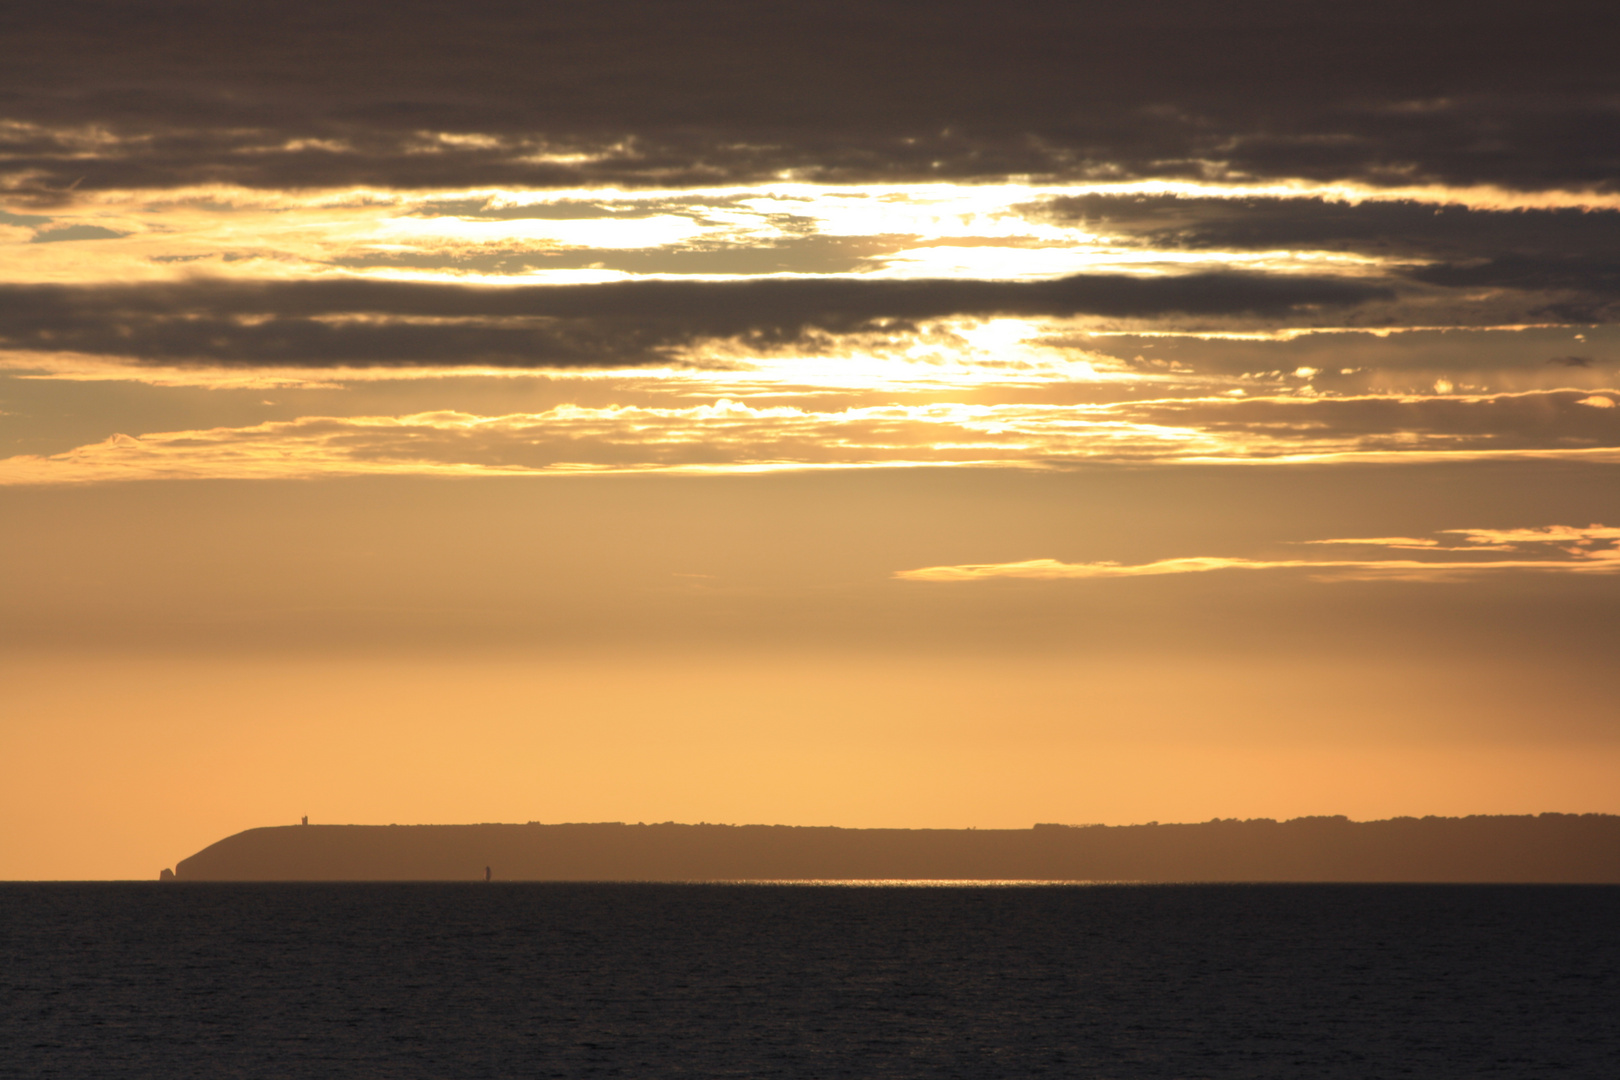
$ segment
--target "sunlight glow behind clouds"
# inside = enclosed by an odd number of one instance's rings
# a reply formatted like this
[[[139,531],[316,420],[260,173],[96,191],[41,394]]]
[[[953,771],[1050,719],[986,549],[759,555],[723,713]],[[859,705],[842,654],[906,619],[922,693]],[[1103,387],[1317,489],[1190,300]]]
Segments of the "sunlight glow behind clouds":
[[[225,187],[163,192],[98,192],[49,215],[50,222],[0,238],[0,280],[25,281],[185,277],[200,270],[236,276],[330,271],[341,258],[412,258],[414,274],[449,279],[525,280],[552,269],[544,266],[503,269],[466,263],[472,254],[501,252],[512,258],[577,251],[660,250],[673,255],[696,246],[753,248],[797,237],[889,237],[889,252],[867,256],[861,272],[907,276],[957,275],[1002,278],[1044,278],[1086,270],[1168,272],[1190,263],[1278,269],[1319,269],[1324,259],[1349,269],[1382,265],[1380,258],[1304,248],[1266,252],[1146,250],[1108,235],[1106,225],[1061,224],[1042,214],[1048,200],[1085,195],[1186,197],[1190,199],[1321,198],[1352,204],[1406,200],[1483,209],[1620,208],[1620,197],[1558,192],[1509,193],[1487,189],[1373,189],[1342,185],[1205,185],[1175,182],[1033,186],[1029,185],[874,185],[861,188],[788,185],[667,191],[580,189],[539,193],[492,190],[267,192]],[[119,239],[43,245],[28,244],[37,231],[84,225],[130,234]],[[347,272],[387,273],[388,263]]]

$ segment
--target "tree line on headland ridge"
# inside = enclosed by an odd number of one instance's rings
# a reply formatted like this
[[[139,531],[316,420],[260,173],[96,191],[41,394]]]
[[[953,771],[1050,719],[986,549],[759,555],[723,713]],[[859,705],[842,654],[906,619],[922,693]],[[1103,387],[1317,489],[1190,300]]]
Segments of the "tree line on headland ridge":
[[[801,881],[810,880],[1490,882],[1620,883],[1620,815],[1545,815],[1401,818],[1357,823],[1340,816],[1115,826],[1037,825],[1030,829],[896,829],[660,823],[656,824],[300,825],[251,829],[222,840],[177,863],[172,876],[179,881],[464,881],[485,879],[535,881]]]

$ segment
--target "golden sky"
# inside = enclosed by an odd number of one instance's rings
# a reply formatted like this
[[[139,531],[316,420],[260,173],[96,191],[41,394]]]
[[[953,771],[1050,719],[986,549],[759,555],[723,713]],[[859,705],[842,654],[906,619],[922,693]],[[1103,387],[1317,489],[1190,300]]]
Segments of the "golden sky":
[[[1614,74],[1583,36],[1478,19],[1441,40],[1415,11],[1407,34],[1326,12],[1290,19],[1290,47],[1239,70],[1199,68],[1222,40],[1251,43],[1262,10],[1219,18],[1190,1],[1092,24],[1085,66],[1046,21],[956,22],[947,3],[889,22],[858,5],[782,17],[720,4],[673,30],[652,7],[617,1],[582,19],[489,3],[451,25],[409,4],[386,48],[337,13],[265,14],[251,27],[157,3],[138,26],[40,12],[2,30],[19,65],[0,77],[0,762],[0,878],[146,877],[226,833],[269,823],[651,820],[955,827],[1247,817],[1620,811],[1620,621],[1620,197],[1612,157]],[[1482,72],[1480,42],[1511,39],[1518,51]]]

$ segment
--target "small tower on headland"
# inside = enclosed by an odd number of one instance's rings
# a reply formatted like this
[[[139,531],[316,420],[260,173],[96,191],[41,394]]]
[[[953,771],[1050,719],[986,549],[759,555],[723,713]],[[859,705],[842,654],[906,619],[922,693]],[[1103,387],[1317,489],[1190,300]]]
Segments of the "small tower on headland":
[[[301,819],[301,824],[305,826],[309,825],[309,819],[307,815],[303,815]]]

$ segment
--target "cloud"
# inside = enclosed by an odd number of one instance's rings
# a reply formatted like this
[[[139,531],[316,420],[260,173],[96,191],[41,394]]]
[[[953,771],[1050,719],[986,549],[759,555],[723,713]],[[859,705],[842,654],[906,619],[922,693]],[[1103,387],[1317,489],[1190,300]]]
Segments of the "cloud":
[[[1488,548],[1494,550],[1507,550],[1519,545],[1590,545],[1599,542],[1620,540],[1620,528],[1593,524],[1587,527],[1551,526],[1537,528],[1503,529],[1478,528],[1443,530],[1444,534],[1461,536],[1477,548]]]
[[[1370,1],[1350,7],[1263,0],[1234,7],[1201,0],[1163,0],[1131,5],[1001,5],[955,0],[832,0],[809,7],[709,0],[674,7],[652,0],[543,5],[492,0],[446,9],[426,0],[334,5],[295,0],[269,6],[67,0],[11,11],[1,27],[2,183],[17,195],[45,204],[88,191],[224,183],[263,188],[691,185],[801,178],[839,181],[1000,177],[1272,177],[1578,188],[1613,186],[1620,121],[1612,106],[1617,83],[1599,3],[1538,6]]]
[[[1620,255],[1610,258],[1596,258],[1573,255],[1541,257],[1512,254],[1475,262],[1438,264],[1415,271],[1412,276],[1418,280],[1450,287],[1508,287],[1520,289],[1539,289],[1566,288],[1607,295],[1620,294]]]
[[[1604,322],[1614,318],[1614,302],[1620,295],[1620,211],[1612,209],[1554,208],[1488,209],[1413,199],[1346,201],[1322,197],[1201,197],[1188,195],[1091,193],[1058,197],[1029,206],[1032,216],[1086,229],[1157,254],[1179,251],[1225,254],[1236,251],[1309,253],[1325,251],[1384,261],[1392,270],[1401,265],[1408,281],[1450,290],[1491,290],[1519,295],[1518,303],[1497,294],[1478,299],[1502,321]]]
[[[1121,564],[1114,562],[1067,563],[1051,559],[929,567],[895,572],[895,579],[922,582],[966,582],[992,579],[1075,580],[1142,577],[1233,570],[1304,570],[1323,580],[1371,580],[1442,581],[1508,571],[1601,574],[1620,573],[1620,528],[1594,525],[1583,529],[1565,526],[1512,530],[1470,529],[1446,530],[1446,534],[1463,535],[1473,542],[1473,547],[1447,547],[1438,542],[1396,538],[1325,539],[1307,543],[1357,545],[1372,548],[1431,548],[1442,551],[1514,551],[1520,558],[1463,560],[1397,558],[1331,559],[1259,559],[1217,556],[1171,558],[1140,564]]]
[[[1304,541],[1303,543],[1319,545],[1338,545],[1373,546],[1393,548],[1442,549],[1441,541],[1431,538],[1389,537],[1378,538],[1334,538]]]
[[[1459,260],[1516,257],[1608,259],[1620,257],[1620,210],[1571,207],[1493,209],[1414,199],[1371,199],[1352,201],[1318,195],[1299,197],[1262,196],[1218,197],[1182,194],[1108,192],[1059,196],[1030,205],[1031,215],[1130,240],[1148,247],[1173,250],[1332,251],[1411,259]]]
[[[951,316],[1250,316],[1275,318],[1325,307],[1346,307],[1389,296],[1387,288],[1362,282],[1279,275],[1201,273],[1170,277],[1084,275],[1046,281],[1010,281],[799,278],[732,281],[648,280],[562,286],[495,287],[348,279],[253,283],[218,281],[132,285],[0,285],[0,347],[239,366],[444,365],[543,367],[624,366],[669,360],[672,350],[709,338],[740,338],[765,347],[788,344],[818,333],[845,334]]]
[[[1456,413],[1441,413],[1458,431],[1411,426],[1414,413],[1380,412],[1381,400],[1126,402],[1095,404],[882,404],[823,409],[722,400],[702,405],[561,405],[544,411],[491,416],[448,410],[396,416],[314,416],[249,426],[123,435],[51,456],[21,456],[0,460],[0,485],[171,478],[296,478],[373,473],[439,475],[535,475],[590,471],[744,472],[799,469],[928,466],[1057,469],[1098,463],[1276,465],[1365,461],[1434,461],[1527,457],[1620,462],[1620,411],[1578,407],[1576,391],[1439,402]],[[1573,409],[1604,437],[1577,438],[1557,416]],[[1525,415],[1546,417],[1540,432],[1514,430]],[[1389,538],[1334,542],[1395,545]],[[1408,537],[1406,546],[1431,547]]]
[[[1171,399],[1134,403],[1119,410],[1138,422],[1191,429],[1227,443],[1236,456],[1359,455],[1481,454],[1592,449],[1620,447],[1620,411],[1589,407],[1591,390],[1562,389],[1498,394],[1368,394],[1340,397],[1316,396],[1272,396]]]
[[[49,243],[56,242],[121,238],[129,234],[103,227],[86,224],[77,224],[39,230],[31,239],[30,243]]]
[[[549,474],[588,471],[746,472],[804,468],[927,465],[1030,465],[1043,449],[1032,440],[1095,456],[1159,456],[1197,440],[1196,433],[1155,428],[1115,419],[1094,409],[949,405],[888,405],[820,412],[788,406],[758,407],[722,399],[712,404],[678,408],[564,405],[542,412],[485,417],[450,410],[395,417],[308,417],[243,427],[117,436],[61,454],[0,459],[0,484],[70,483],[167,478],[301,478],[379,473],[437,475]]]

